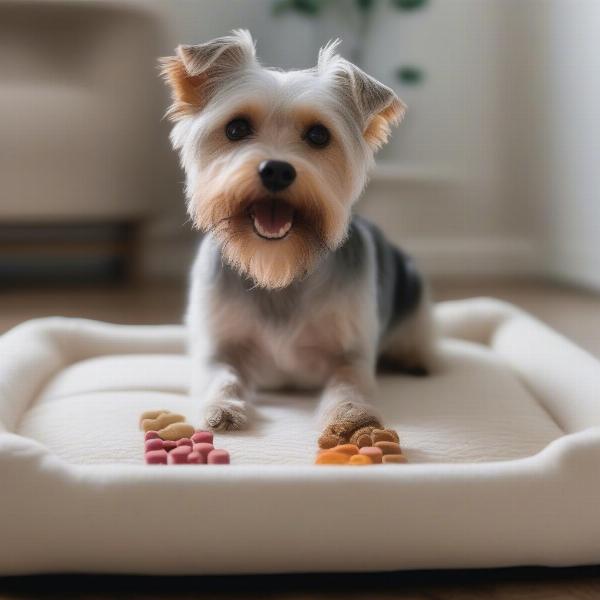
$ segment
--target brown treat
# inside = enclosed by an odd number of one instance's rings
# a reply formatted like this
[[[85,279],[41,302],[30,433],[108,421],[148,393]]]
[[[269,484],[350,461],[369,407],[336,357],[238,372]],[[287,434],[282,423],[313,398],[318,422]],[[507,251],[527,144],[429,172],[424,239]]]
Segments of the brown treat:
[[[168,413],[171,411],[165,410],[154,410],[152,411],[147,411],[143,413],[142,414],[139,419],[139,423],[140,429],[143,429],[142,424],[143,421],[147,419],[155,419],[161,415],[162,414]]]
[[[399,437],[397,433],[393,430],[389,429],[374,429],[371,434],[372,443],[374,444],[380,441],[387,441],[399,443]]]
[[[163,413],[153,419],[144,419],[142,422],[142,427],[144,431],[157,431],[160,435],[160,430],[171,424],[185,421],[185,417],[182,415],[174,413]]]
[[[325,433],[320,436],[318,443],[319,447],[323,449],[329,449],[334,447],[338,445],[342,441],[339,436],[331,433]]]
[[[400,445],[398,443],[386,441],[382,441],[375,443],[374,447],[380,448],[384,456],[387,455],[399,455],[402,453]]]
[[[192,425],[181,422],[176,422],[170,424],[157,432],[162,440],[169,440],[176,441],[185,438],[189,438],[194,433],[194,429]],[[191,448],[188,446],[178,446],[181,448]]]
[[[351,456],[348,464],[355,466],[361,466],[372,465],[373,463],[370,457],[362,454],[357,454],[352,456]]]
[[[349,462],[350,456],[346,454],[331,451],[327,451],[319,454],[316,459],[315,464],[320,464],[335,465],[346,464]]]
[[[384,464],[390,464],[395,463],[393,464],[407,463],[407,461],[406,457],[402,454],[389,454],[383,456],[382,460]]]
[[[365,426],[367,427],[362,427],[353,432],[349,440],[350,443],[355,444],[360,447],[367,446],[371,446],[371,433],[374,428],[373,426]]]
[[[373,446],[368,446],[366,447],[360,448],[359,453],[361,455],[368,456],[374,464],[380,464],[382,461],[383,452],[380,448]]]
[[[372,446],[371,445],[371,438],[370,436],[366,434],[362,434],[358,439],[356,443],[359,448],[368,447]]]
[[[332,452],[336,452],[345,454],[350,455],[354,455],[358,454],[359,449],[356,445],[352,444],[345,444],[339,445],[331,449]]]

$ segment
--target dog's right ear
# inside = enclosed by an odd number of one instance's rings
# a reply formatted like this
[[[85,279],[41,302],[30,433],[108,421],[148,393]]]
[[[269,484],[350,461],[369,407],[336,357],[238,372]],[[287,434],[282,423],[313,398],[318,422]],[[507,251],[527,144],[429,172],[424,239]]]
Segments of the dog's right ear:
[[[234,30],[231,34],[199,45],[181,45],[176,48],[177,55],[160,59],[161,74],[171,88],[173,103],[167,113],[169,119],[175,121],[201,110],[214,93],[219,80],[232,76],[243,69],[257,64],[254,42],[248,30]]]

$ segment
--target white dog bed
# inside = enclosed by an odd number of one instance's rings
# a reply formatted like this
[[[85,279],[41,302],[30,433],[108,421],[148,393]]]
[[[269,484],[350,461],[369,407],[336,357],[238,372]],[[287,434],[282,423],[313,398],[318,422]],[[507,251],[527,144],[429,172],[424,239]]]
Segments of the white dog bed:
[[[231,450],[232,466],[150,466],[143,464],[143,438],[137,427],[140,412],[163,407],[186,414],[191,423],[197,422],[197,407],[186,395],[189,365],[185,353],[182,327],[123,326],[54,317],[25,323],[0,338],[0,499],[0,575],[66,571],[159,574],[195,574],[381,570],[522,565],[568,565],[600,562],[600,363],[525,313],[499,301],[479,299],[439,304],[436,312],[443,334],[443,371],[429,378],[383,377],[378,401],[387,425],[398,430],[410,464],[360,467],[313,466],[317,433],[313,419],[315,397],[262,396],[258,404],[258,420],[250,432],[216,435],[217,445]]]

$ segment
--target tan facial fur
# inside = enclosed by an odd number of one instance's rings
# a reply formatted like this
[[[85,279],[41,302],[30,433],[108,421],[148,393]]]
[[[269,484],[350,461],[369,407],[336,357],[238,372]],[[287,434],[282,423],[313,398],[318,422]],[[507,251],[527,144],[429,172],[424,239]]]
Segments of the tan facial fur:
[[[404,107],[391,91],[333,53],[333,46],[322,51],[317,68],[302,71],[282,72],[261,67],[256,60],[252,40],[247,32],[235,32],[230,36],[198,46],[178,48],[177,56],[163,59],[163,73],[172,90],[174,101],[168,115],[176,122],[172,135],[173,145],[180,151],[181,161],[187,175],[188,211],[196,228],[215,236],[227,263],[263,288],[282,288],[310,272],[323,252],[334,250],[344,241],[353,204],[363,189],[374,150],[385,142],[390,126],[401,118]],[[257,234],[248,212],[254,201],[284,201],[294,209],[293,227],[282,239],[266,239]],[[288,188],[273,194],[263,188],[257,168],[265,160],[287,161],[295,168],[296,178]],[[331,142],[325,148],[314,148],[303,138],[307,128],[317,124],[325,125],[331,133]],[[227,123],[242,116],[252,125],[252,135],[242,140],[230,141],[225,134]]]

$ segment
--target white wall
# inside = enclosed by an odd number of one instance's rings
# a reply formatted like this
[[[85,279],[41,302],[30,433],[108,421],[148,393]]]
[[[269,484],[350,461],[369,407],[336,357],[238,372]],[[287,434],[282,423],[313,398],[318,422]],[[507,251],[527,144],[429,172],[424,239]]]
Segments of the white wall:
[[[544,96],[546,100],[545,129],[555,142],[547,145],[543,157],[539,181],[544,183],[538,198],[538,207],[544,218],[542,256],[545,268],[552,274],[565,279],[600,289],[600,3],[596,0],[574,0],[560,2],[555,0],[548,3],[548,29],[551,42],[548,47]]]

